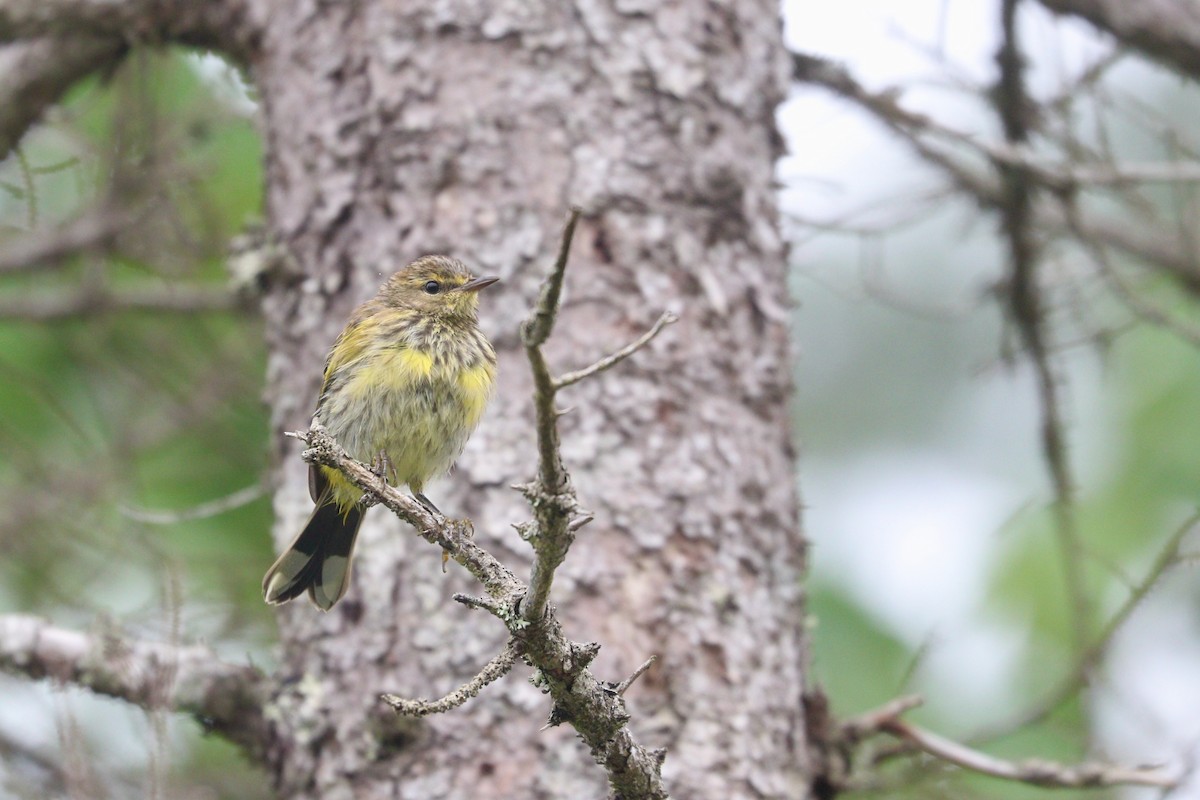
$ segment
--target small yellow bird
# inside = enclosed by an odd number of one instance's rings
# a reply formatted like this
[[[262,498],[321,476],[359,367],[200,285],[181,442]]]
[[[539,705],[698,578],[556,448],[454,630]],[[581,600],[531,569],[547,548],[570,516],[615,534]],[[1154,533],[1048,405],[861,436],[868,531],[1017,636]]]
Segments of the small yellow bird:
[[[459,260],[437,255],[419,258],[392,276],[373,298],[356,309],[328,356],[314,422],[322,424],[352,458],[385,466],[391,484],[408,486],[417,500],[435,512],[437,508],[421,493],[426,482],[449,469],[480,420],[493,385],[496,366],[495,350],[477,325],[478,291],[498,281],[496,277],[475,278]],[[306,592],[320,610],[329,610],[348,589],[352,549],[366,509],[359,502],[363,493],[334,468],[313,465],[309,472],[309,492],[316,506],[306,526],[265,575],[262,588],[266,602],[280,605]]]

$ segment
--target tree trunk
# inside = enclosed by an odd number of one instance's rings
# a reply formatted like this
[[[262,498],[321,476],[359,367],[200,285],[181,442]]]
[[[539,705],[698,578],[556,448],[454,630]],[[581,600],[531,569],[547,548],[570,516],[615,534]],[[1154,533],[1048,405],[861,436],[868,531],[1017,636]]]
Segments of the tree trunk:
[[[304,273],[280,271],[266,302],[271,353],[267,391],[277,433],[308,425],[325,353],[350,311],[395,269],[424,252],[447,252],[504,281],[483,295],[482,323],[501,355],[498,393],[452,477],[426,490],[445,512],[474,519],[477,541],[522,573],[530,551],[509,525],[529,518],[522,498],[507,485],[530,478],[535,462],[530,383],[516,331],[549,264],[569,205],[583,206],[560,324],[547,349],[559,371],[583,365],[641,333],[667,307],[683,319],[631,361],[567,391],[574,410],[562,420],[564,455],[584,504],[596,514],[567,557],[551,595],[569,636],[605,645],[592,669],[617,682],[653,653],[661,659],[629,692],[633,731],[645,746],[667,748],[665,779],[676,798],[801,797],[806,791],[801,695],[804,651],[800,581],[804,555],[793,484],[784,253],[777,227],[771,168],[780,150],[773,115],[789,77],[774,2],[575,2],[328,3],[264,0],[270,11],[254,70],[267,116],[269,225]],[[606,778],[566,726],[539,731],[551,706],[519,668],[462,709],[416,722],[396,718],[377,695],[440,696],[474,674],[502,645],[506,633],[494,619],[450,601],[453,593],[478,590],[457,566],[443,576],[439,554],[378,508],[367,515],[350,592],[328,615],[296,602],[281,609],[282,674],[293,679],[275,697],[269,760],[282,797],[295,798],[598,797]],[[279,438],[276,542],[290,540],[311,508],[295,443]]]

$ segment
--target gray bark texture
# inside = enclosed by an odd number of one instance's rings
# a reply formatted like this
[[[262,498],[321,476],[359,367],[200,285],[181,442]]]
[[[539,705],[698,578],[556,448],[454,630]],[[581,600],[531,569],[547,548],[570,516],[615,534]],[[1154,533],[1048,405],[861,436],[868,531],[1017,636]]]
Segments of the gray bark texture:
[[[398,266],[425,252],[447,252],[504,281],[484,298],[483,325],[500,351],[500,389],[452,478],[430,490],[443,510],[474,519],[478,541],[522,573],[530,553],[509,526],[529,516],[510,484],[531,478],[535,467],[531,388],[516,332],[551,261],[568,205],[583,206],[562,313],[547,353],[559,371],[587,363],[645,330],[665,306],[683,317],[656,344],[619,368],[567,391],[575,410],[563,419],[563,452],[584,504],[596,514],[560,568],[552,599],[570,637],[604,644],[592,669],[616,682],[654,652],[662,659],[629,693],[633,730],[644,744],[669,750],[663,773],[674,796],[686,799],[803,795],[801,540],[788,431],[789,382],[783,252],[771,182],[778,145],[773,116],[789,72],[774,3],[492,3],[464,0],[438,4],[274,2],[254,74],[267,110],[269,220],[306,275],[276,284],[266,305],[272,356],[267,393],[279,431],[308,425],[325,352],[350,311]],[[518,669],[462,709],[414,722],[397,722],[377,694],[437,697],[469,678],[501,648],[506,634],[494,619],[451,602],[452,593],[478,591],[461,569],[442,576],[438,553],[376,509],[367,520],[350,595],[327,616],[297,602],[279,612],[287,669],[296,681],[276,698],[273,765],[282,794],[294,797],[600,797],[606,778],[566,726],[538,732],[550,706]],[[288,445],[280,450],[277,543],[290,538],[308,512],[303,465]]]

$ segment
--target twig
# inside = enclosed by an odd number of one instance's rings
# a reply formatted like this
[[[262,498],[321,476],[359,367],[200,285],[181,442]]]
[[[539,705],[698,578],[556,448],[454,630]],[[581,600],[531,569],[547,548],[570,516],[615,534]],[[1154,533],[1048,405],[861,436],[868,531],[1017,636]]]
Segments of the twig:
[[[571,385],[608,369],[614,366],[635,353],[655,338],[665,327],[678,321],[679,317],[671,312],[664,312],[649,330],[628,345],[585,368],[564,374],[553,380],[554,389],[558,390]]]
[[[968,770],[997,778],[1051,788],[1092,788],[1125,785],[1145,786],[1169,789],[1178,784],[1178,777],[1169,775],[1157,768],[1128,768],[1102,763],[1085,763],[1070,765],[1034,759],[1017,762],[1007,761],[984,753],[897,719],[892,719],[883,723],[882,730],[911,743],[929,755]]]
[[[995,209],[1004,203],[1003,187],[997,177],[962,157],[965,152],[994,164],[1006,160],[1013,151],[1006,146],[991,147],[966,134],[939,123],[927,116],[907,110],[899,101],[899,90],[891,89],[874,92],[867,89],[842,66],[822,58],[793,53],[793,73],[796,80],[824,87],[866,111],[904,141],[917,155],[943,172],[954,186],[968,193],[984,206]],[[1175,279],[1182,288],[1194,295],[1200,295],[1200,263],[1176,238],[1153,226],[1132,225],[1122,217],[1088,212],[1080,214],[1078,225],[1092,239],[1110,245]],[[1050,202],[1041,202],[1034,207],[1036,228],[1050,232],[1060,232],[1069,229],[1063,214]],[[1058,175],[1050,175],[1049,189],[1061,188]],[[1048,177],[1031,164],[1030,174],[1039,179]]]
[[[253,502],[264,496],[269,488],[264,483],[243,488],[226,496],[177,511],[148,509],[122,505],[118,509],[121,514],[135,521],[155,525],[171,525],[214,517]]]
[[[384,694],[381,699],[392,707],[397,713],[408,716],[418,717],[445,712],[462,705],[475,696],[486,686],[502,677],[512,669],[517,653],[515,640],[510,640],[501,652],[494,657],[477,675],[464,685],[440,699],[432,701],[421,699],[414,700],[406,699],[394,694]]]
[[[192,714],[205,726],[241,746],[252,758],[261,759],[266,736],[262,707],[266,700],[266,679],[256,668],[222,663],[208,648],[145,642],[112,632],[95,635],[59,628],[32,616],[12,614],[0,616],[0,670],[33,678],[67,682],[147,708],[158,705]]]
[[[1138,51],[1146,56],[1193,78],[1200,73],[1200,16],[1192,2],[1159,3],[1131,3],[1126,0],[1040,0],[1041,4],[1054,13],[1081,17],[1100,29],[1113,35],[1121,45]]]
[[[0,274],[29,270],[50,263],[61,261],[68,256],[105,249],[117,234],[136,220],[136,214],[130,211],[116,211],[102,209],[79,217],[54,229],[38,231],[4,242],[0,252]]]
[[[844,756],[849,766],[854,748],[867,739],[879,734],[888,734],[901,740],[903,750],[888,749],[885,756],[874,759],[873,763],[898,756],[910,756],[919,751],[969,771],[1002,779],[1052,788],[1084,788],[1131,785],[1173,788],[1181,778],[1177,775],[1169,775],[1157,768],[1129,768],[1101,763],[1087,763],[1068,765],[1037,759],[1013,762],[997,758],[904,721],[900,716],[923,703],[919,696],[904,696],[838,724],[834,734],[833,748]],[[841,776],[841,788],[848,788],[856,782],[847,774]]]
[[[615,694],[623,695],[633,683],[645,673],[657,660],[658,655],[652,655],[644,662],[628,677],[614,687]]]
[[[881,732],[886,724],[897,719],[903,714],[923,704],[923,698],[917,695],[906,695],[894,699],[879,707],[841,722],[838,728],[840,738],[853,744]]]
[[[1045,333],[1045,313],[1036,274],[1041,254],[1034,234],[1033,197],[1037,184],[1024,166],[1003,163],[998,166],[1004,194],[999,209],[1011,256],[1007,290],[1008,312],[1016,326],[1036,375],[1041,413],[1041,443],[1055,498],[1056,530],[1065,582],[1073,613],[1072,632],[1077,653],[1083,653],[1088,636],[1089,605],[1085,588],[1081,548],[1073,510],[1073,486],[1059,398]],[[1008,146],[1019,149],[1028,141],[1032,103],[1025,86],[1023,57],[1017,38],[1017,11],[1021,0],[1001,0],[1002,43],[997,58],[1000,74],[994,97]]]
[[[1186,537],[1200,522],[1200,511],[1197,511],[1178,527],[1158,553],[1146,574],[1133,588],[1123,604],[1105,625],[1096,638],[1084,652],[1070,674],[1030,711],[1002,725],[982,732],[972,737],[972,741],[983,741],[1004,736],[1011,732],[1042,721],[1064,702],[1075,694],[1084,683],[1089,672],[1099,663],[1112,639],[1170,568],[1180,563],[1180,549]]]
[[[58,294],[42,294],[11,298],[0,303],[0,319],[24,322],[50,322],[115,313],[200,313],[251,312],[251,306],[226,289],[197,286],[182,288],[169,287],[165,288],[151,287],[115,290],[85,287]]]

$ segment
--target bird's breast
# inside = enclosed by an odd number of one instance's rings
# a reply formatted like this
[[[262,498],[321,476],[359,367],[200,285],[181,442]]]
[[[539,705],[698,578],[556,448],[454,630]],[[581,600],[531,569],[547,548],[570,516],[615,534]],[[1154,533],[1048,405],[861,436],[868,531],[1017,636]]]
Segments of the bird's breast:
[[[338,389],[327,394],[319,412],[320,421],[354,458],[368,462],[384,451],[395,470],[396,483],[421,483],[447,470],[482,417],[494,379],[494,362],[481,353],[478,357],[405,346],[387,347],[369,355],[347,372]]]

